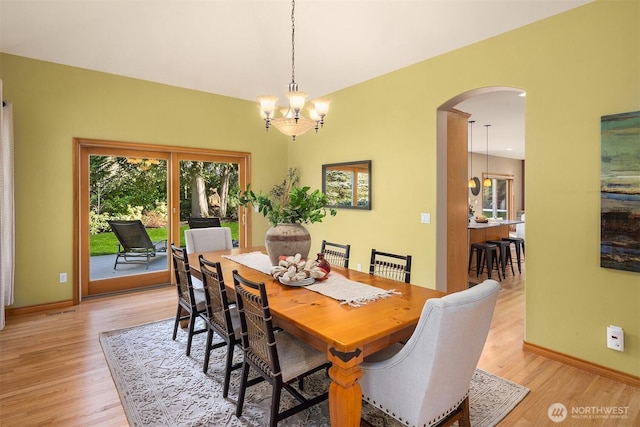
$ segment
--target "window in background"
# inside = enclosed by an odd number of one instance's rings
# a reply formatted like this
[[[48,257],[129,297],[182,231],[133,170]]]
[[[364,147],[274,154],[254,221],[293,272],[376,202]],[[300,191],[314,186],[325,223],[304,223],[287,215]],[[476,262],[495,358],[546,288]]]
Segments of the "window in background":
[[[496,218],[507,219],[511,217],[510,213],[513,209],[513,197],[512,193],[513,181],[513,176],[502,176],[489,174],[484,177],[490,179],[492,183],[491,187],[483,187],[482,206],[482,214],[490,218]]]

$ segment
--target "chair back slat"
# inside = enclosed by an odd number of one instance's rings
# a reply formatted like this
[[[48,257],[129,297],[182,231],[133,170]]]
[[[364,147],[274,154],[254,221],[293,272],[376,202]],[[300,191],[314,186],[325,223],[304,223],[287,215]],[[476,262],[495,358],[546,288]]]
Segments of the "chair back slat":
[[[233,337],[234,333],[231,317],[228,299],[220,264],[219,262],[212,262],[207,260],[200,254],[199,260],[202,277],[203,287],[205,291],[205,300],[207,311],[207,316],[210,323],[216,328],[218,333],[228,337]]]
[[[255,366],[271,378],[275,378],[281,375],[279,362],[271,315],[264,283],[253,282],[241,277],[235,269],[233,275],[237,306],[241,321],[242,335],[242,342],[245,355]]]
[[[195,308],[196,304],[191,277],[188,259],[185,249],[178,247],[171,243],[171,252],[173,263],[176,282],[176,286],[178,294],[178,298],[189,306]]]
[[[349,263],[350,249],[350,244],[342,244],[334,243],[323,240],[322,242],[321,251],[324,255],[325,260],[327,260],[330,265],[344,268],[348,268]]]
[[[410,283],[410,279],[412,256],[410,255],[400,255],[386,252],[382,252],[372,249],[370,263],[369,274],[387,278],[393,280],[402,281],[406,283]]]

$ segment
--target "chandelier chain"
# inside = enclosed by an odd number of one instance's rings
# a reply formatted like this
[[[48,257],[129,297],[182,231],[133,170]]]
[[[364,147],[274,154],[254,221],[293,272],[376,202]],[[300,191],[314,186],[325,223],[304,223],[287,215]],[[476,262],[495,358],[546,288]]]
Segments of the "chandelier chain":
[[[292,83],[295,83],[295,0],[292,0],[292,10],[291,14],[292,32],[292,37],[291,41],[292,47],[292,53],[291,57],[292,65]]]

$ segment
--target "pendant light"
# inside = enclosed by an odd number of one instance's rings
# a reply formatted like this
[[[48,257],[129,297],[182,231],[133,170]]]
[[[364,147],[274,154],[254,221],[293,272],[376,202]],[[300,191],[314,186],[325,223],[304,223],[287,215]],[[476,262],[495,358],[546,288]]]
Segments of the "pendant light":
[[[478,195],[480,190],[480,180],[476,177],[473,176],[473,166],[472,162],[473,158],[473,135],[472,131],[474,122],[476,121],[470,120],[469,123],[470,148],[470,171],[471,177],[468,182],[468,186],[471,191],[473,195]]]
[[[277,97],[269,95],[258,97],[261,116],[264,120],[267,131],[272,125],[282,133],[289,136],[294,140],[312,128],[317,132],[320,127],[323,127],[325,118],[331,101],[324,98],[320,98],[310,101],[315,106],[309,108],[309,118],[302,115],[302,111],[305,104],[305,100],[308,94],[299,90],[298,84],[295,79],[295,0],[292,0],[291,9],[291,26],[292,30],[291,43],[291,82],[288,87],[287,97],[289,101],[289,107],[281,110],[282,117],[275,117],[275,111],[277,107]]]
[[[491,187],[492,183],[490,178],[488,177],[489,171],[489,156],[488,152],[489,140],[489,130],[490,124],[485,124],[487,125],[484,125],[486,129],[486,172],[487,176],[484,180],[483,183],[483,187]]]

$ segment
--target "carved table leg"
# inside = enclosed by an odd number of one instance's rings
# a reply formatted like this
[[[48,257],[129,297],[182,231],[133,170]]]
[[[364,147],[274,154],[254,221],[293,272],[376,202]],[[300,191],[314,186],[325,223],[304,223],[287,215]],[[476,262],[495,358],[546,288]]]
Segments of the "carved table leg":
[[[332,363],[329,373],[332,381],[329,387],[329,404],[331,424],[333,426],[355,427],[360,426],[362,400],[361,388],[358,381],[362,375],[359,365],[362,361],[362,352],[359,348],[352,352],[341,352],[332,347],[329,352],[329,359]]]

